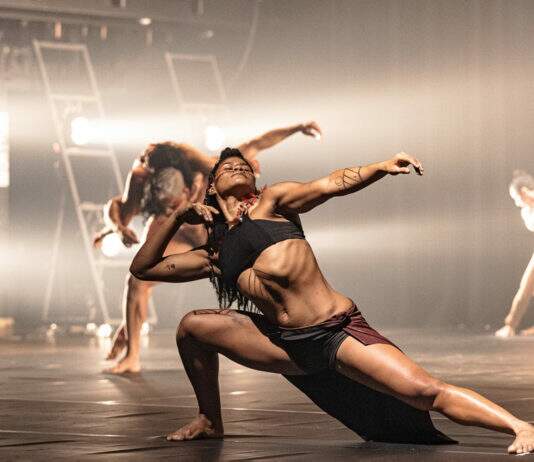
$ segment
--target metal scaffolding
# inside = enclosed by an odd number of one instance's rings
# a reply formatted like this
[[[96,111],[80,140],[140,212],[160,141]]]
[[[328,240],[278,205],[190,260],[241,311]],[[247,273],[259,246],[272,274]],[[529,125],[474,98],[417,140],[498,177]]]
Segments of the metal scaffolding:
[[[93,160],[83,166],[84,193],[102,191],[102,176],[104,172],[111,172],[109,189],[113,196],[120,194],[123,187],[123,182],[116,156],[110,143],[106,141],[98,144],[75,145],[70,138],[70,122],[73,116],[84,117],[88,115],[91,119],[104,120],[104,110],[87,46],[82,44],[46,42],[34,40],[33,44],[38,64],[50,106],[58,143],[58,150],[62,157],[65,175],[71,194],[96,295],[96,299],[103,321],[107,323],[115,323],[120,320],[110,316],[106,299],[103,273],[105,268],[128,268],[130,261],[125,259],[108,259],[93,248],[91,234],[102,221],[103,199],[98,200],[82,197],[79,184],[80,178],[76,176],[75,164],[82,159]],[[48,277],[42,313],[43,320],[48,320],[53,289],[56,277],[62,230],[64,222],[64,209],[65,199],[64,194],[60,201],[60,208],[57,220],[52,249],[51,267]],[[151,302],[149,322],[155,322],[157,318]],[[70,63],[77,70],[71,74],[64,69]],[[88,170],[98,159],[99,163],[94,172]],[[58,72],[53,63],[61,63],[63,70]]]

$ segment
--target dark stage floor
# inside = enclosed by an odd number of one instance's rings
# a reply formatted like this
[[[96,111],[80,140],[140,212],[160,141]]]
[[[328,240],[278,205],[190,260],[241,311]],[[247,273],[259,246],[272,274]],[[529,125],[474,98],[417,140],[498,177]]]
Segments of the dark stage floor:
[[[480,429],[460,426],[434,415],[436,425],[448,435],[460,441],[460,445],[439,447],[366,443],[316,407],[280,376],[250,371],[226,360],[221,361],[221,389],[227,437],[222,441],[166,442],[160,435],[176,429],[197,413],[194,397],[175,350],[173,333],[169,331],[150,336],[150,345],[143,350],[144,372],[138,376],[116,377],[102,374],[104,346],[89,338],[59,338],[55,345],[34,341],[0,340],[1,393],[0,398],[0,460],[127,460],[161,459],[211,461],[259,460],[320,461],[342,460],[389,461],[484,461],[511,460],[504,452],[512,437]],[[534,421],[534,337],[501,340],[486,336],[438,331],[404,330],[391,331],[385,330],[386,334],[415,359],[436,375],[455,384],[473,387],[525,419]]]

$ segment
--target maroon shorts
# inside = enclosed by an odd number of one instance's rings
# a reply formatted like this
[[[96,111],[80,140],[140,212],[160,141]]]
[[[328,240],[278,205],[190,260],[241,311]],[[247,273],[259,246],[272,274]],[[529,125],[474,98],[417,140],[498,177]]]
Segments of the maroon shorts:
[[[378,344],[387,344],[396,346],[369,325],[354,304],[348,311],[338,314],[319,324],[302,328],[286,328],[274,326],[265,333],[273,343],[285,350],[293,361],[304,371],[311,374],[327,369],[335,369],[335,364],[337,351],[342,342],[349,336],[353,337],[365,345]]]

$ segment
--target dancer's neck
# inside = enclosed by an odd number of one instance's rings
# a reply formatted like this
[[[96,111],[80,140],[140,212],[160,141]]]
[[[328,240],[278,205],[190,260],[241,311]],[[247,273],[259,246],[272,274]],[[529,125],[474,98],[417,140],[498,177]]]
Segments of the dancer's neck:
[[[226,222],[230,227],[241,221],[243,216],[248,214],[249,209],[253,207],[257,202],[259,198],[259,195],[255,193],[248,193],[241,197],[229,196],[224,199],[219,200],[219,204],[225,217]]]

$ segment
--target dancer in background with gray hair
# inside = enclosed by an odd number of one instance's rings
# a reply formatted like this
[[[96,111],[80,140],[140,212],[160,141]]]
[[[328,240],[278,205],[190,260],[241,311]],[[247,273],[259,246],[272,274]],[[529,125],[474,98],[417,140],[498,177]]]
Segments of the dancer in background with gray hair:
[[[127,177],[123,195],[112,198],[108,203],[104,211],[106,227],[95,236],[94,241],[95,246],[99,246],[106,235],[114,232],[118,234],[125,246],[129,247],[140,242],[136,234],[128,225],[135,215],[143,214],[147,219],[141,242],[153,235],[172,212],[184,202],[201,202],[204,198],[206,184],[205,177],[217,162],[218,156],[208,156],[190,145],[184,143],[164,142],[149,145],[143,154],[135,161]],[[124,320],[115,333],[112,345],[106,359],[115,360],[125,351],[124,356],[105,372],[117,374],[140,372],[140,334],[142,326],[147,317],[149,298],[155,282],[141,281],[128,273],[125,285],[123,301]],[[261,151],[272,147],[295,133],[299,133],[318,138],[321,134],[320,128],[314,121],[283,128],[275,129],[241,144],[239,148],[258,174],[259,164],[256,159],[257,154]],[[188,251],[197,246],[206,239],[204,226],[185,225],[171,238],[164,255],[177,254]]]
[[[504,326],[495,332],[496,336],[505,338],[515,336],[518,327],[522,319],[528,308],[529,303],[534,293],[534,253],[533,253],[521,279],[518,291],[514,297],[510,310],[504,321]],[[521,216],[528,230],[534,232],[534,178],[526,172],[518,170],[514,172],[513,178],[510,184],[509,189],[510,196],[514,201],[516,206],[521,208]],[[520,332],[521,335],[534,335],[534,326]]]

